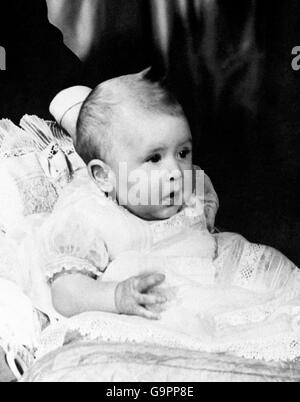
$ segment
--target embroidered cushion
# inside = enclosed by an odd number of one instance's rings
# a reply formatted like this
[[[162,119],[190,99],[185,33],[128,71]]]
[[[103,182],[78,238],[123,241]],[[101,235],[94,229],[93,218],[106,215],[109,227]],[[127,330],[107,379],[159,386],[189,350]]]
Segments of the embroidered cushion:
[[[8,120],[0,120],[0,181],[1,185],[0,200],[0,224],[1,230],[7,232],[17,226],[24,217],[51,212],[63,188],[71,181],[74,172],[86,165],[84,163],[75,151],[72,140],[55,122],[47,122],[35,116],[25,116],[18,127]]]

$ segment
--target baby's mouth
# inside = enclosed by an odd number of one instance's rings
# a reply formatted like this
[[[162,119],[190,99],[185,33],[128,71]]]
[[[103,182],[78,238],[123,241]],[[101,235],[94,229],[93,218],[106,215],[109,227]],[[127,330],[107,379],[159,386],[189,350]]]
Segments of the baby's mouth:
[[[168,206],[172,207],[176,205],[176,202],[178,202],[179,196],[179,194],[173,191],[169,195],[164,198],[163,203],[164,206]]]

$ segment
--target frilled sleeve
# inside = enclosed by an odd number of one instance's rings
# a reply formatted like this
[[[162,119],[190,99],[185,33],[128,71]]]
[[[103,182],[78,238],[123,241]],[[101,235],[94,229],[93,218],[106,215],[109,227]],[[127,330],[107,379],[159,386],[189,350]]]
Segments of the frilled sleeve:
[[[63,206],[59,206],[49,218],[42,231],[44,256],[44,267],[47,281],[50,285],[59,277],[63,275],[78,273],[96,279],[101,276],[106,269],[109,263],[109,255],[101,230],[101,208],[99,208],[99,215],[97,215],[97,208],[95,208],[96,214],[89,210],[89,201],[87,204],[83,201],[79,202],[75,192],[73,196]]]

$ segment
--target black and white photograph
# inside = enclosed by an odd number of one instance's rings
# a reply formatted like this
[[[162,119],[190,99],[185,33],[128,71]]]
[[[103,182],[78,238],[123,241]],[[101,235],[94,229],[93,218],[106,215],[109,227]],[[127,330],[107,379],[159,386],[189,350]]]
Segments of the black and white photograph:
[[[2,0],[0,4],[0,383],[100,383],[99,396],[104,399],[201,399],[201,383],[300,382],[300,1],[291,0]]]

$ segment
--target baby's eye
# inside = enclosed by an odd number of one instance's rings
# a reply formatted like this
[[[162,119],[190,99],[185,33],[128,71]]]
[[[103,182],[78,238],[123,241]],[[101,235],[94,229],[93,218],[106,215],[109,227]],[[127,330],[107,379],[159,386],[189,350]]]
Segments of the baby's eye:
[[[147,159],[147,163],[148,162],[155,164],[156,164],[160,162],[162,158],[160,154],[156,154],[151,157],[152,158]]]
[[[184,150],[180,152],[179,151],[179,155],[180,159],[185,159],[191,154],[191,150],[187,149],[185,150]]]

